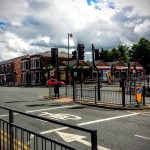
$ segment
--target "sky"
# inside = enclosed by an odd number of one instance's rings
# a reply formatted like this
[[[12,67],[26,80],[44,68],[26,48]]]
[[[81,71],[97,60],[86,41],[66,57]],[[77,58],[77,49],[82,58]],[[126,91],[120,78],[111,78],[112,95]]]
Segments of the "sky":
[[[104,48],[105,49],[111,49],[118,46],[120,44],[124,45],[131,46],[136,43],[143,37],[150,40],[150,0],[0,0],[0,61],[9,59],[28,54],[32,55],[33,54],[41,52],[50,51],[52,47],[57,47],[59,51],[63,51],[68,52],[68,35],[72,34],[73,38],[69,36],[69,50],[70,54],[73,50],[75,50],[78,44],[84,44],[85,48],[85,55],[86,60],[91,59],[91,54],[92,44],[94,44],[94,47],[98,49]]]

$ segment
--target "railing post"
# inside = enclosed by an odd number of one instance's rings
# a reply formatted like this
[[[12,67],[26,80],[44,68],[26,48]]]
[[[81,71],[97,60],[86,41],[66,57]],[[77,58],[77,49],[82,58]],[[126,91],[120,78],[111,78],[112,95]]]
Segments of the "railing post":
[[[14,119],[13,118],[13,111],[9,110],[9,118],[10,132],[10,150],[13,150],[14,148],[13,135],[13,128],[12,124]]]
[[[125,86],[122,86],[122,104],[124,108],[125,106]]]
[[[145,105],[145,86],[143,86],[143,105]]]
[[[65,92],[66,98],[68,96],[67,93],[67,84],[65,87]]]
[[[96,103],[96,85],[95,87],[95,105]]]
[[[80,83],[81,83],[81,100],[82,98],[82,89],[83,91],[82,86],[82,79]]]
[[[75,101],[75,87],[74,80],[72,81],[73,91],[73,101]]]
[[[93,130],[95,131],[91,132],[91,150],[97,150],[97,130]]]

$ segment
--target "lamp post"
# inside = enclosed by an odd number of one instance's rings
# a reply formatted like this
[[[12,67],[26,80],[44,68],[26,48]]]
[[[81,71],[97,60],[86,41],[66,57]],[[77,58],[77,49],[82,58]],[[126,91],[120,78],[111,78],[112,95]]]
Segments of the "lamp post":
[[[67,81],[69,85],[69,38],[74,36],[70,33],[68,33],[68,66],[67,77]]]

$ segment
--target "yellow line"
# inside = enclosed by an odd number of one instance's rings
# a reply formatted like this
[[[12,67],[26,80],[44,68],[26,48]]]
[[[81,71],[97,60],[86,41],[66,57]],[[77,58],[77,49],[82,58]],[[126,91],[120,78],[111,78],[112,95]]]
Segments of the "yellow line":
[[[11,136],[9,135],[5,132],[2,131],[4,130],[0,130],[1,138],[3,140],[7,143],[10,144],[10,141],[8,140],[7,142],[7,136],[9,138]],[[21,145],[22,147],[22,143],[16,139],[14,139],[14,149],[16,147],[20,150],[22,149],[18,148],[19,145],[20,147]],[[25,150],[32,150],[30,148],[25,145],[23,145],[23,147]],[[3,133],[6,137],[6,138],[2,136],[4,135],[2,135]],[[18,146],[17,147],[16,144],[18,145]],[[1,135],[1,133],[2,133],[2,134]]]

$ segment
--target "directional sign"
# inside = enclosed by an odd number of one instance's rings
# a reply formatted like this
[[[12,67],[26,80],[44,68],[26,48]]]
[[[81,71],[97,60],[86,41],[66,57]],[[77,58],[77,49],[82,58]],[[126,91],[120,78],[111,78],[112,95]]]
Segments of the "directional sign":
[[[141,89],[139,88],[137,88],[136,91],[137,94],[140,94],[141,93]]]
[[[91,143],[83,139],[87,138],[85,137],[87,136],[83,136],[74,134],[66,133],[58,131],[57,130],[56,134],[57,132],[64,141],[69,143],[70,142],[78,141],[79,142],[83,144],[91,147]],[[98,146],[98,150],[110,150],[106,148],[101,146]]]
[[[141,88],[140,86],[136,86],[135,89],[135,97],[137,102],[140,103],[142,99]]]

